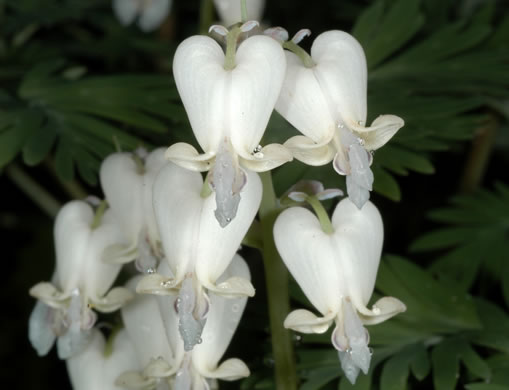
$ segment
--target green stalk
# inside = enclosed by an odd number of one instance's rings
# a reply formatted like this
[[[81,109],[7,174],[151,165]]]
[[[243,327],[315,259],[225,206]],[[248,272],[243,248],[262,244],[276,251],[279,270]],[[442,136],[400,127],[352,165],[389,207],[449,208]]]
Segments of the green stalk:
[[[228,33],[226,40],[226,51],[225,56],[224,69],[228,71],[234,69],[236,65],[235,60],[235,56],[238,38],[242,30],[237,26],[231,29]]]
[[[297,390],[297,379],[293,346],[290,333],[283,325],[284,320],[290,309],[288,287],[288,272],[277,251],[273,236],[273,227],[279,212],[279,210],[270,172],[260,173],[263,185],[263,195],[259,213],[263,240],[263,254],[268,301],[272,347],[275,364],[276,388],[283,390]]]
[[[246,4],[246,0],[240,0],[241,4],[241,22],[244,23],[247,21],[248,21],[247,8]]]
[[[62,205],[48,192],[48,191],[33,179],[16,163],[12,163],[7,167],[5,171],[10,180],[15,184],[38,206],[49,216],[54,219]]]
[[[283,43],[283,48],[288,50],[292,52],[298,56],[301,60],[303,63],[305,67],[310,68],[314,67],[316,65],[310,55],[302,48],[290,40]]]
[[[106,200],[102,200],[98,207],[97,208],[91,225],[91,229],[93,230],[100,226],[102,221],[102,218],[108,206],[108,204]]]
[[[332,234],[334,231],[331,221],[328,215],[321,202],[314,196],[307,196],[306,200],[310,206],[311,205],[317,216],[321,225],[323,231],[328,234]]]
[[[203,35],[207,35],[209,29],[213,22],[214,16],[214,10],[212,0],[201,0],[199,20],[199,33]]]

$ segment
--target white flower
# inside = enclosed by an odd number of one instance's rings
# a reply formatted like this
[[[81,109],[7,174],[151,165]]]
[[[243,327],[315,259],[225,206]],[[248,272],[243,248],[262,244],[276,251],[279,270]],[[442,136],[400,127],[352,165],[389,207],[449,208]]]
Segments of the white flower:
[[[214,0],[214,4],[222,22],[227,26],[230,26],[236,23],[241,21],[241,13],[240,0]],[[249,20],[261,20],[265,4],[265,0],[246,0],[247,15]]]
[[[236,66],[231,70],[224,70],[225,56],[219,44],[209,37],[201,36],[194,36],[181,43],[176,52],[173,65],[175,81],[193,130],[198,142],[205,153],[200,155],[195,148],[188,144],[178,143],[171,146],[166,153],[166,157],[180,166],[197,171],[206,171],[211,169],[211,184],[216,192],[219,222],[224,226],[235,216],[235,209],[240,198],[236,196],[245,185],[246,175],[241,167],[257,172],[270,170],[292,159],[291,154],[281,145],[273,144],[263,147],[259,145],[280,91],[286,66],[285,56],[280,45],[271,38],[263,36],[253,36],[243,41],[236,52],[235,59]]]
[[[164,389],[168,388],[202,390],[209,389],[209,385],[218,379],[225,380],[235,380],[249,375],[249,369],[241,360],[234,358],[218,363],[229,344],[239,322],[246,303],[247,297],[232,298],[226,299],[211,292],[206,314],[207,320],[201,335],[202,341],[190,352],[185,352],[185,346],[178,334],[182,319],[177,298],[173,296],[137,296],[134,301],[122,308],[122,317],[130,338],[133,342],[143,370],[133,370],[123,373],[116,381],[117,385],[132,389]],[[222,276],[221,280],[237,277],[249,280],[250,276],[247,264],[240,256],[236,255],[233,261]],[[133,287],[137,282],[136,278],[130,283]],[[163,263],[159,272],[165,272]]]
[[[104,255],[105,261],[123,263],[137,259],[137,268],[141,271],[146,272],[156,268],[158,261],[162,256],[160,249],[160,239],[155,219],[152,201],[152,189],[154,180],[158,172],[167,162],[164,157],[164,149],[159,148],[144,157],[141,151],[133,153],[116,153],[109,156],[103,161],[100,171],[100,179],[102,188],[111,211],[119,222],[128,240],[128,245],[114,245],[108,248]]]
[[[137,357],[132,343],[124,330],[119,331],[114,337],[111,353],[106,357],[104,337],[99,330],[95,329],[92,332],[90,344],[80,353],[75,356],[68,359],[66,363],[71,383],[74,390],[119,390],[115,383],[115,379],[123,372],[127,370],[133,370],[139,368]]]
[[[94,213],[90,205],[82,201],[72,201],[63,206],[56,218],[54,233],[56,256],[56,269],[53,283],[41,282],[30,289],[30,294],[54,310],[41,306],[35,308],[30,320],[34,346],[39,351],[47,350],[48,332],[43,327],[51,327],[58,338],[58,354],[63,359],[70,357],[83,349],[87,344],[91,329],[97,317],[91,309],[96,309],[103,312],[111,312],[117,309],[133,295],[124,288],[115,288],[106,294],[120,270],[120,265],[105,264],[101,261],[103,251],[107,246],[117,243],[122,243],[123,238],[117,223],[110,212],[106,211],[97,227],[93,226]]]
[[[334,167],[337,172],[347,176],[347,187],[350,198],[360,208],[369,198],[369,192],[372,188],[373,175],[369,167],[371,160],[370,152],[383,146],[404,124],[402,119],[393,115],[383,115],[374,120],[370,127],[366,127],[367,107],[367,69],[365,57],[362,47],[351,35],[341,31],[329,31],[318,36],[313,43],[311,50],[311,57],[314,63],[312,67],[305,67],[301,59],[291,52],[286,51],[287,71],[280,97],[275,109],[304,135],[291,138],[285,144],[292,152],[294,157],[310,165],[324,165],[334,159]]]
[[[126,26],[137,20],[138,25],[142,31],[147,32],[154,30],[161,25],[169,13],[171,6],[171,0],[113,0],[113,9],[119,21]]]
[[[333,234],[324,233],[316,216],[307,209],[296,207],[283,211],[275,223],[274,234],[276,245],[281,256],[289,270],[309,300],[324,317],[319,317],[307,310],[297,310],[289,314],[285,321],[285,327],[304,333],[324,333],[334,321],[336,325],[332,338],[333,345],[338,349],[342,367],[349,380],[354,383],[360,369],[367,374],[370,362],[371,354],[368,348],[369,336],[362,324],[369,325],[379,323],[406,309],[403,303],[392,297],[381,298],[369,310],[366,306],[373,292],[383,241],[383,227],[381,217],[375,206],[370,201],[360,210],[348,199],[344,199],[337,205],[332,218]]]

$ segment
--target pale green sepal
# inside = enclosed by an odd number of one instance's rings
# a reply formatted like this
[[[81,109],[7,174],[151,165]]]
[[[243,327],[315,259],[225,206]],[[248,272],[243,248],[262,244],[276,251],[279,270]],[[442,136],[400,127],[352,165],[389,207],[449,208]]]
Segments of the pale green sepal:
[[[90,298],[91,307],[96,309],[101,312],[105,313],[109,313],[114,311],[122,307],[125,303],[134,298],[134,294],[127,289],[123,287],[116,287],[111,290],[107,295],[101,298],[95,299]]]
[[[291,329],[303,333],[315,333],[320,334],[326,332],[332,323],[336,315],[335,313],[329,312],[325,317],[319,317],[307,310],[303,309],[299,309],[289,313],[284,322],[284,328]]]

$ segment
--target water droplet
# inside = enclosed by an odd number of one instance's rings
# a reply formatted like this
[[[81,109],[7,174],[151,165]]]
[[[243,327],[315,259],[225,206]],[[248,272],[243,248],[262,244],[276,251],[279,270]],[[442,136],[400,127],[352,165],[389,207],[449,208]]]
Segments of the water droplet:
[[[338,127],[339,129],[343,129],[345,126],[343,124],[339,124]]]
[[[231,222],[232,218],[228,217],[227,216],[226,220],[228,223]]]
[[[345,352],[349,354],[352,354],[352,347],[351,349],[350,347],[346,349]]]
[[[264,154],[261,152],[256,152],[255,154],[254,152],[254,157],[260,159],[264,158]]]
[[[157,271],[153,268],[149,268],[144,271],[148,274],[153,274]]]
[[[368,348],[370,356],[372,356],[374,352],[372,348]]]
[[[259,145],[255,147],[253,151],[254,154],[257,153],[261,152],[262,148],[262,147],[263,146]]]
[[[364,126],[364,124],[365,122],[361,120],[360,119],[357,123],[359,124],[357,125]]]
[[[201,337],[199,339],[198,337],[197,344],[201,344],[203,341]]]
[[[372,310],[372,311],[375,315],[379,315],[381,312],[380,308],[375,305],[373,305]]]
[[[360,145],[363,146],[365,145],[365,140],[359,137],[358,136],[357,140]]]

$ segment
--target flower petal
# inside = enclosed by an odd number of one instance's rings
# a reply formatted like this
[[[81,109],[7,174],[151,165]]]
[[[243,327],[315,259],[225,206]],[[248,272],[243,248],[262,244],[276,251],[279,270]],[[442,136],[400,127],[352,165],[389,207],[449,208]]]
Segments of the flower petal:
[[[210,308],[202,335],[202,343],[194,347],[192,360],[193,364],[202,376],[233,380],[232,376],[236,378],[249,375],[249,371],[244,364],[236,359],[230,363],[225,362],[217,369],[217,364],[226,350],[237,327],[240,320],[247,301],[247,297],[227,298],[211,293],[210,296]],[[246,263],[239,255],[235,255],[233,261],[219,279],[219,285],[224,279],[228,280],[234,278],[250,281],[250,274]]]
[[[303,136],[295,136],[285,141],[284,146],[290,150],[292,154],[296,159],[305,163],[306,164],[314,166],[319,166],[327,164],[334,158],[335,152],[334,148],[331,147],[328,140],[321,143],[316,143],[310,138]]]
[[[398,116],[392,115],[381,115],[373,121],[370,127],[357,126],[353,126],[352,129],[360,133],[361,138],[364,140],[366,150],[374,150],[378,149],[387,143],[404,124],[404,120]]]
[[[167,295],[175,295],[178,283],[175,279],[166,277],[166,276],[156,273],[147,275],[140,280],[136,288],[136,292],[140,294],[150,294],[166,296]]]
[[[359,312],[362,322],[366,325],[374,325],[383,322],[396,315],[402,312],[406,312],[406,305],[398,299],[393,297],[384,297],[380,299],[373,305],[371,311],[364,306],[360,306],[356,308]]]
[[[215,152],[208,152],[200,155],[197,150],[191,145],[184,143],[177,143],[170,146],[165,153],[166,158],[176,164],[186,169],[194,171],[208,171],[210,168],[215,157]]]
[[[29,294],[35,298],[39,299],[47,305],[51,307],[56,309],[65,307],[68,300],[70,298],[71,292],[65,293],[60,292],[52,283],[46,282],[40,282],[34,286],[29,290]]]
[[[230,26],[240,21],[241,15],[240,2],[236,0],[214,0],[214,4],[222,22],[227,26]],[[246,2],[247,12],[249,20],[261,20],[262,15],[265,3],[265,0],[250,0]]]
[[[269,37],[261,35],[255,35],[242,42],[236,53],[236,66],[231,72],[231,79],[228,111],[227,112],[230,139],[234,148],[240,156],[247,159],[260,142],[269,120],[280,92],[284,78],[286,66],[286,59],[281,45]]]
[[[286,318],[284,322],[284,327],[290,329],[303,333],[316,333],[320,334],[326,332],[332,323],[336,315],[335,313],[331,312],[327,313],[324,317],[318,317],[310,311],[302,309],[297,309],[299,310],[292,311]]]
[[[92,307],[103,313],[110,313],[117,310],[130,300],[134,298],[134,294],[128,290],[122,287],[116,287],[109,291],[107,295],[96,300],[92,299],[90,300]]]
[[[173,164],[169,164],[162,169],[154,182],[153,199],[155,212],[165,254],[172,273],[176,280],[176,284],[180,283],[186,273],[194,270],[195,259],[197,250],[198,238],[203,205],[205,200],[201,198],[200,194],[203,182],[200,174],[183,169]],[[213,209],[209,210],[211,220],[217,228],[221,229],[214,217]],[[206,199],[210,205],[215,208],[215,201],[213,196]]]
[[[332,139],[336,126],[335,120],[330,111],[332,107],[330,107],[314,72],[314,68],[306,68],[300,59],[293,53],[286,51],[287,68],[285,78],[280,95],[275,107],[278,112],[298,130],[317,144],[326,144]]]
[[[226,113],[225,98],[228,94],[229,74],[224,69],[224,54],[219,44],[211,38],[204,36],[193,36],[181,42],[176,51],[173,63],[173,71],[176,85],[190,121],[194,133],[202,149],[206,152],[215,151],[229,123]]]
[[[159,27],[169,14],[171,4],[170,0],[152,0],[149,2],[145,2],[144,8],[141,13],[138,23],[139,26],[142,31],[147,32],[153,31]]]
[[[241,165],[249,170],[256,172],[263,172],[271,170],[293,159],[291,152],[284,146],[279,144],[269,144],[262,148],[261,150],[250,155],[245,155],[240,157]]]
[[[340,305],[340,297],[346,295],[345,282],[341,273],[341,258],[336,254],[332,245],[333,236],[324,233],[316,216],[307,209],[299,207],[292,207],[282,212],[276,221],[274,228],[274,237],[277,248],[288,269],[312,304],[324,315],[338,312]]]
[[[47,355],[51,349],[56,339],[56,335],[52,328],[53,322],[53,318],[55,314],[55,310],[41,301],[37,301],[31,314],[29,320],[29,341],[40,357]]]
[[[325,95],[331,112],[336,123],[344,122],[348,127],[365,124],[367,112],[367,67],[364,52],[361,46],[355,38],[346,32],[334,30],[320,34],[315,40],[312,46],[311,55],[316,64],[315,74]]]
[[[113,0],[113,9],[116,16],[123,25],[126,26],[132,23],[136,17],[139,11],[139,6],[140,2],[137,0]]]
[[[347,285],[348,293],[343,295],[351,297],[353,305],[357,308],[366,304],[369,300],[373,291],[380,259],[383,241],[383,224],[380,214],[377,209],[371,202],[367,202],[360,211],[348,198],[339,202],[332,216],[332,224],[335,230],[333,238],[335,253],[341,264],[339,268],[344,275],[344,281]]]
[[[58,277],[58,283],[61,287],[63,292],[68,293],[78,286],[83,270],[91,236],[91,225],[94,215],[91,207],[86,203],[82,201],[71,201],[63,206],[57,215],[54,228],[54,235],[56,255],[56,270]]]
[[[227,268],[239,247],[244,236],[247,232],[258,211],[262,194],[262,183],[257,173],[247,171],[247,182],[240,194],[242,200],[239,205],[236,218],[223,228],[219,226],[214,216],[214,210],[216,206],[214,197],[210,196],[202,200],[202,205],[197,223],[197,231],[191,240],[196,262],[195,270],[198,280],[207,288],[214,290],[216,281]],[[186,216],[184,221],[173,219],[174,223],[178,223],[183,230],[190,221],[192,217]]]

